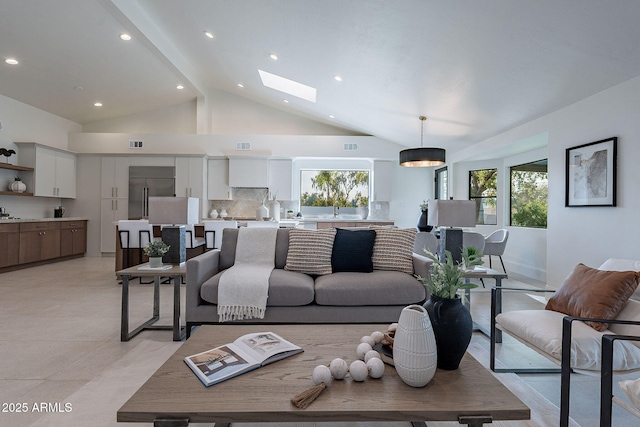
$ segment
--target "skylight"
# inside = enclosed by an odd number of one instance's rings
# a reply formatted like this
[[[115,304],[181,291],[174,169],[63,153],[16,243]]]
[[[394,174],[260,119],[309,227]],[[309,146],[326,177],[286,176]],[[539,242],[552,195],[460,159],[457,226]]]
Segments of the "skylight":
[[[265,86],[314,103],[316,102],[316,89],[314,88],[294,81],[262,70],[258,70],[263,84]]]

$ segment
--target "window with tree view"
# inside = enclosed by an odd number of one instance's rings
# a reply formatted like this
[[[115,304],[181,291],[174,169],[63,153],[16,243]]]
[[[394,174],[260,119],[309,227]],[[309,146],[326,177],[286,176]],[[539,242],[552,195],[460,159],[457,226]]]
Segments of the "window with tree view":
[[[469,171],[469,199],[476,201],[476,224],[482,224],[493,225],[497,224],[496,208],[497,204],[497,169],[485,169]]]
[[[300,201],[302,213],[315,214],[331,213],[327,206],[332,210],[334,206],[346,209],[341,209],[340,213],[355,213],[357,207],[368,206],[369,200],[369,170],[301,170]]]
[[[511,189],[510,214],[510,224],[514,226],[540,228],[547,228],[547,220],[548,186],[547,159],[525,164],[510,167],[510,185]]]

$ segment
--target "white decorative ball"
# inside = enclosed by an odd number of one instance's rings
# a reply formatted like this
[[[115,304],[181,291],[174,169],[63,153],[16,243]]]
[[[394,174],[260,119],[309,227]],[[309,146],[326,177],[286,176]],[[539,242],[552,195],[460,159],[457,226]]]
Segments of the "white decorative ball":
[[[397,322],[395,323],[391,323],[389,326],[387,331],[390,332],[395,332],[397,329],[398,324]]]
[[[351,376],[353,380],[359,382],[363,381],[367,378],[368,374],[368,368],[366,364],[361,360],[356,360],[350,364],[349,371]]]
[[[314,368],[312,375],[314,385],[318,385],[323,382],[326,386],[330,385],[332,378],[331,372],[328,366],[323,365],[319,365]]]
[[[384,337],[384,333],[383,333],[380,331],[376,331],[371,334],[371,337],[374,341],[374,343],[378,343],[381,342]]]
[[[348,366],[347,362],[340,358],[335,358],[337,359],[332,360],[329,367],[331,374],[333,378],[339,380],[343,379],[346,375],[348,371]]]
[[[369,361],[372,358],[376,358],[381,359],[380,354],[375,350],[371,350],[367,352],[364,357],[364,361],[365,363]]]
[[[375,343],[374,339],[370,336],[364,336],[360,339],[360,343],[366,343],[370,345],[372,348]]]
[[[370,377],[375,379],[380,378],[383,376],[385,368],[384,363],[381,359],[377,358],[370,358],[366,363],[367,369],[368,367]]]
[[[367,343],[361,343],[357,346],[356,351],[356,353],[359,359],[363,359],[365,355],[368,351],[372,350],[372,346]]]

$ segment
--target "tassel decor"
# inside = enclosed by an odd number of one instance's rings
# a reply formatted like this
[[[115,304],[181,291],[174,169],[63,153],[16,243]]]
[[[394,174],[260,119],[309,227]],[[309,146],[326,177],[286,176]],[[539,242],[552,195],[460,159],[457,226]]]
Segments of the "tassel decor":
[[[305,390],[292,398],[291,401],[295,406],[301,409],[306,409],[321,393],[327,386],[323,383],[321,383],[306,390]]]

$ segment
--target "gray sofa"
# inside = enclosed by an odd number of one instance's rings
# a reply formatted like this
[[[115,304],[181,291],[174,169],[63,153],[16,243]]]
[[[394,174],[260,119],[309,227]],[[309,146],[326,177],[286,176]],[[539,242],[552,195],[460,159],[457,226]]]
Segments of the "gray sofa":
[[[286,263],[289,244],[289,229],[283,228],[277,231],[275,266],[269,280],[269,293],[265,318],[240,321],[229,323],[259,323],[266,324],[313,323],[390,323],[398,320],[401,310],[408,305],[423,302],[427,296],[425,286],[412,275],[398,271],[376,270],[370,273],[352,272],[343,272],[314,276],[284,269]],[[221,273],[234,264],[238,229],[224,229],[221,249],[212,250],[187,261],[186,288],[186,324],[188,337],[193,326],[218,323],[217,304],[217,288]],[[413,273],[427,278],[431,262],[428,258],[413,253]]]

